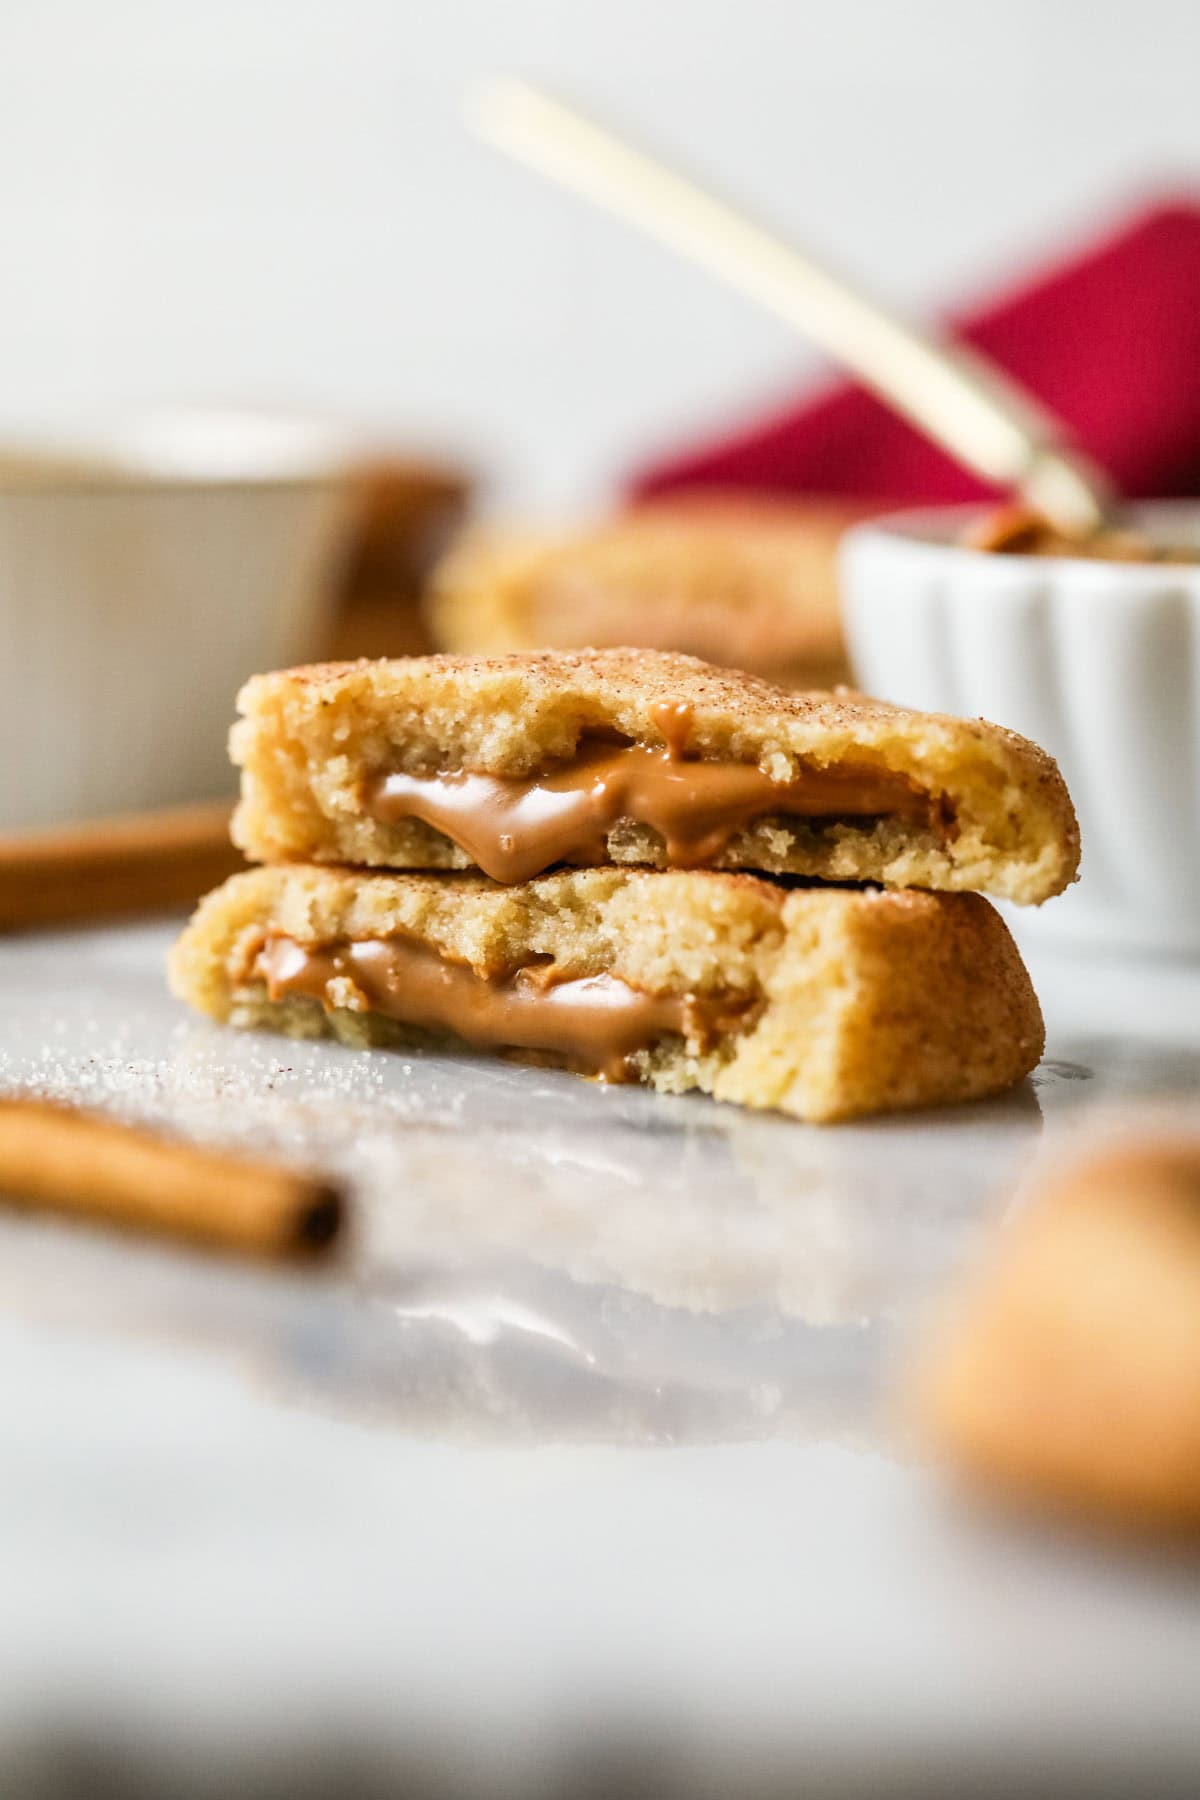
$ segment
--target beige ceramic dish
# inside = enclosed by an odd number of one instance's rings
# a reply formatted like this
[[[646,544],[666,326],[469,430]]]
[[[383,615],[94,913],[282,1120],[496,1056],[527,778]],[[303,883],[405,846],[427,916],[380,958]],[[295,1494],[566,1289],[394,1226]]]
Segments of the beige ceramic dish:
[[[225,745],[233,693],[252,671],[303,660],[319,648],[334,556],[344,526],[355,447],[344,433],[315,423],[262,414],[181,411],[152,418],[66,447],[7,445],[0,457],[0,830],[218,796],[231,785]]]

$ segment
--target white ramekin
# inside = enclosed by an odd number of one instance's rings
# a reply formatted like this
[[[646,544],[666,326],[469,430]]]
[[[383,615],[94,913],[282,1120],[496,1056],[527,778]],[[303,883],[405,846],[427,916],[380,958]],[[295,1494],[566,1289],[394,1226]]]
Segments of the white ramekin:
[[[963,548],[956,542],[971,514],[959,508],[901,514],[852,529],[842,544],[841,575],[851,662],[860,688],[897,703],[1001,723],[1038,742],[1058,759],[1078,809],[1083,849],[1080,882],[1037,912],[1036,924],[1080,942],[1183,954],[1200,954],[1200,565],[1134,564],[993,554]],[[1200,546],[1200,503],[1166,502],[1138,509],[1137,518],[1160,541]]]
[[[236,690],[249,673],[303,660],[318,649],[354,459],[344,433],[318,423],[242,412],[179,412],[152,417],[63,446],[0,445],[0,831],[221,795],[231,784],[225,744]]]

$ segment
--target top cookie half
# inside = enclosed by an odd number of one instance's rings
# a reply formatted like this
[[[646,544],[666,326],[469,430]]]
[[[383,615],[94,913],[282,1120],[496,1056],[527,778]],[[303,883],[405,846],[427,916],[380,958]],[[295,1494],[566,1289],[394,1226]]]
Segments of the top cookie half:
[[[1074,880],[1080,848],[1074,810],[1055,762],[1030,742],[990,724],[907,711],[845,692],[800,695],[678,655],[636,649],[471,658],[446,656],[308,667],[255,677],[243,688],[230,748],[244,775],[233,838],[253,859],[325,861],[401,869],[481,869],[498,880],[519,883],[560,864],[742,869],[899,886],[982,891],[1021,902],[1041,902]]]

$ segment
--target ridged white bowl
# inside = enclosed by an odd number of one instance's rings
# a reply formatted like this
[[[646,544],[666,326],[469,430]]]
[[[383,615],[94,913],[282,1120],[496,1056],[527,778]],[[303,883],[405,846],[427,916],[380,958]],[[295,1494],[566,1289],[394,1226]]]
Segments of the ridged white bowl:
[[[320,646],[335,553],[345,524],[350,450],[341,433],[321,425],[253,413],[166,414],[65,449],[0,447],[0,831],[218,796],[231,786],[226,742],[236,689],[251,672],[305,660]]]
[[[852,666],[863,690],[901,704],[999,722],[1038,742],[1058,759],[1077,807],[1083,846],[1080,882],[1066,894],[1038,910],[1036,922],[1081,942],[1200,955],[1200,561],[1195,565],[1129,564],[988,554],[955,543],[969,515],[959,508],[892,516],[851,530],[842,547],[841,575]],[[1178,502],[1139,508],[1138,518],[1157,539],[1200,546],[1200,503]]]

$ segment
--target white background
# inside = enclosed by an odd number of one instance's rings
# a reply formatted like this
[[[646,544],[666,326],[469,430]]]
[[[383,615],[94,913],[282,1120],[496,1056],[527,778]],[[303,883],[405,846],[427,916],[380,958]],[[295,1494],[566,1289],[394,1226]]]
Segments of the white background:
[[[1154,185],[1182,186],[1200,166],[1200,6],[1193,0],[826,0],[423,0],[0,0],[0,218],[3,228],[1,427],[165,399],[250,399],[308,405],[386,423],[410,438],[460,448],[497,474],[501,490],[545,502],[585,497],[649,451],[786,389],[813,361],[784,329],[658,250],[473,143],[458,122],[461,91],[478,72],[502,68],[544,78],[641,132],[898,301],[917,307],[959,301],[1084,231]]]

